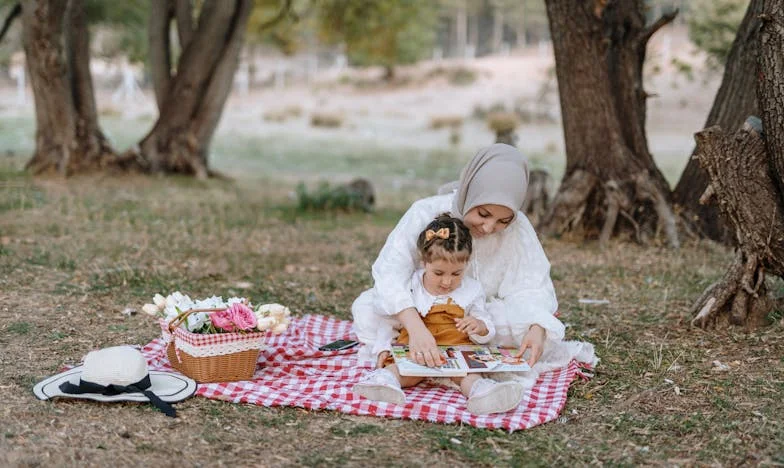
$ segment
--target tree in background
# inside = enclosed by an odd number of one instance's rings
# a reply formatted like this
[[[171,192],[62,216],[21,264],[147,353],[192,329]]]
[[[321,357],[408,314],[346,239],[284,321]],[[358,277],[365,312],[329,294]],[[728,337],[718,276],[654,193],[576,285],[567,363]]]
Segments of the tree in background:
[[[433,3],[416,0],[323,0],[318,3],[319,7],[321,38],[328,42],[345,44],[345,51],[350,63],[360,66],[382,66],[385,70],[385,79],[394,78],[394,67],[399,64],[413,63],[430,54],[435,38],[436,10]]]
[[[780,72],[784,66],[784,35],[781,30],[784,23],[784,0],[764,0],[760,17],[762,21],[758,39],[757,97],[762,119],[754,117],[748,119],[744,127],[733,133],[727,133],[716,125],[697,134],[697,156],[709,175],[710,185],[722,212],[727,218],[736,237],[737,248],[735,258],[722,279],[707,288],[693,306],[694,324],[703,327],[725,317],[733,324],[754,326],[762,323],[773,309],[775,302],[770,296],[765,279],[766,273],[784,278],[784,129],[781,124],[784,119],[784,75]]]
[[[702,25],[699,30],[702,43],[719,44],[713,47],[713,60],[722,64],[726,63],[721,84],[704,126],[706,128],[716,125],[727,131],[739,128],[748,115],[757,115],[756,76],[758,48],[759,44],[760,15],[762,11],[762,0],[751,0],[728,53],[723,44],[726,27],[717,27],[721,41],[709,39],[707,25]],[[702,197],[708,187],[708,175],[693,156],[687,164],[673,192],[673,199],[686,223],[701,236],[725,243],[734,243],[735,233],[721,216],[719,209],[714,203],[710,203],[710,190],[707,197]],[[727,24],[724,19],[715,19],[711,23]],[[743,3],[735,0],[734,4]],[[700,20],[701,24],[708,21]]]
[[[543,221],[544,231],[556,234],[575,230],[587,237],[598,237],[602,245],[614,234],[629,233],[642,242],[662,229],[672,247],[677,247],[679,243],[675,220],[669,203],[670,189],[649,152],[645,128],[647,94],[643,87],[642,70],[648,41],[656,31],[675,17],[675,12],[662,17],[649,26],[645,24],[645,6],[643,0],[608,0],[580,1],[546,0],[546,4],[554,50],[567,157],[565,173],[549,214]]]
[[[253,0],[205,0],[200,6],[197,20],[191,0],[156,0],[151,3],[149,26],[149,57],[152,80],[160,116],[151,131],[143,138],[136,149],[129,150],[123,157],[124,161],[151,172],[182,173],[204,178],[211,174],[208,165],[208,149],[233,83],[233,77],[238,65],[247,23],[253,8]],[[182,53],[174,66],[171,49],[170,30],[172,22],[176,22],[178,42]],[[291,1],[284,0],[279,15],[283,15],[288,11]]]
[[[29,0],[22,3],[23,42],[29,74],[29,80],[34,94],[36,122],[35,151],[26,167],[33,173],[56,172],[63,175],[93,170],[104,166],[116,156],[103,134],[98,123],[94,93],[89,64],[89,39],[84,0]]]

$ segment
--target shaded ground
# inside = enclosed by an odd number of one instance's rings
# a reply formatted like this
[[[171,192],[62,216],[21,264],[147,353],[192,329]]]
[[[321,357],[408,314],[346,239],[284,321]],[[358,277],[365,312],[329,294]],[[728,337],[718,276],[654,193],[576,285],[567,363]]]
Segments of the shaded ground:
[[[349,416],[337,413],[236,405],[196,397],[178,405],[180,417],[174,421],[141,404],[102,405],[71,401],[38,402],[30,392],[34,382],[77,360],[92,348],[121,344],[144,344],[158,335],[157,325],[142,314],[126,317],[121,310],[140,307],[155,293],[178,289],[192,296],[242,294],[258,301],[284,302],[295,314],[316,313],[348,318],[351,300],[370,283],[369,266],[408,200],[426,191],[413,183],[403,197],[386,194],[386,203],[374,214],[318,214],[297,212],[285,194],[292,188],[287,180],[200,183],[184,179],[74,179],[67,185],[57,181],[32,181],[7,169],[0,174],[0,397],[0,465],[20,466],[103,465],[157,465],[366,466],[372,463],[406,466],[549,465],[564,463],[686,465],[784,464],[784,428],[780,416],[784,410],[784,342],[781,320],[766,330],[748,333],[737,328],[706,332],[686,326],[688,305],[708,284],[721,276],[730,253],[709,243],[687,245],[679,252],[618,243],[602,253],[592,244],[580,245],[563,240],[545,239],[568,337],[593,341],[602,360],[594,380],[574,385],[560,420],[515,434],[425,423]],[[577,302],[580,298],[607,299],[610,305],[588,307]]]

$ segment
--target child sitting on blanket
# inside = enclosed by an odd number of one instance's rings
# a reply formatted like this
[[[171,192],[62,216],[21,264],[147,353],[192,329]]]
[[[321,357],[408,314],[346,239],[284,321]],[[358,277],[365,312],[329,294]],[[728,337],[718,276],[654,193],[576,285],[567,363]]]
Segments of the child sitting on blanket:
[[[472,252],[472,238],[469,230],[461,220],[446,213],[439,216],[420,233],[416,243],[424,268],[415,271],[410,281],[410,287],[416,307],[428,329],[433,335],[438,345],[485,344],[495,336],[495,328],[485,308],[485,296],[481,285],[476,280],[463,276]],[[475,374],[462,377],[451,377],[468,399],[467,410],[475,414],[488,414],[505,412],[516,407],[522,399],[525,387],[515,381],[497,382]],[[353,387],[353,392],[372,400],[401,404],[405,404],[405,395],[401,388],[417,385],[426,377],[401,376],[388,351],[384,351],[385,359],[382,367],[371,372]],[[395,341],[408,345],[408,332],[403,328]],[[382,345],[391,350],[391,336]],[[415,361],[419,361],[418,356],[411,356]]]

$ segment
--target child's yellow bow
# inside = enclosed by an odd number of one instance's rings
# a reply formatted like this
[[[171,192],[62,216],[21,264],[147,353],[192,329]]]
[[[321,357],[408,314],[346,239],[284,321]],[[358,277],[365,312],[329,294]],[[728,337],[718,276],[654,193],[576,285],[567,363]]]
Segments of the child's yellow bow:
[[[427,230],[425,233],[425,237],[426,241],[430,241],[433,237],[437,237],[443,239],[449,239],[449,228],[442,228],[437,231],[431,230]]]

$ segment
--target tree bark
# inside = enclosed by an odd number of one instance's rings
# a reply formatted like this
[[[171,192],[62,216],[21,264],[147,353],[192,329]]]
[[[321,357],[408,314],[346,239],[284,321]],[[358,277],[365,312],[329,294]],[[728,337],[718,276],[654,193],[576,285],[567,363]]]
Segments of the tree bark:
[[[775,181],[780,194],[784,194],[784,130],[784,79],[782,75],[784,71],[784,0],[765,0],[764,10],[761,16],[763,20],[760,37],[759,72],[758,93],[765,137],[766,148],[771,162],[770,167],[775,177]]]
[[[716,126],[697,134],[697,157],[709,175],[709,185],[721,211],[726,217],[735,233],[737,246],[736,258],[722,280],[707,289],[693,306],[693,324],[704,327],[727,316],[731,324],[753,326],[763,323],[775,304],[765,284],[766,273],[784,277],[784,162],[784,55],[784,0],[765,0],[762,8],[757,61],[757,98],[762,117],[762,129],[747,124],[730,139]]]
[[[190,174],[202,178],[210,176],[207,161],[208,147],[231,88],[244,38],[244,32],[253,4],[253,0],[206,0],[202,6],[197,27],[184,50],[178,63],[176,76],[171,77],[168,86],[155,86],[156,94],[165,89],[165,94],[156,96],[159,103],[159,117],[155,125],[139,145],[139,158],[148,165],[147,169],[153,172],[168,172]],[[168,57],[168,44],[164,41],[157,41],[153,46],[166,49],[155,52],[158,57]],[[165,29],[167,38],[173,11],[169,7],[165,26],[155,25],[159,34]],[[165,67],[165,60],[158,60],[159,66]],[[165,79],[166,73],[161,72],[157,74]],[[151,41],[154,36],[151,23]],[[177,4],[182,8],[182,1]]]
[[[735,260],[722,280],[708,288],[692,307],[693,324],[704,327],[726,315],[733,324],[759,325],[769,311],[772,303],[767,294],[764,279],[765,272],[781,276],[784,271],[784,206],[775,183],[769,170],[769,160],[762,137],[747,126],[732,135],[726,135],[717,125],[696,134],[697,146],[696,157],[708,174],[723,215],[727,217],[736,234],[737,251]]]
[[[716,125],[726,130],[739,128],[748,115],[758,115],[756,93],[756,71],[759,40],[758,36],[763,0],[751,0],[728,56],[721,84],[704,126],[706,128]],[[721,216],[718,207],[712,203],[701,204],[700,199],[708,184],[708,176],[695,157],[696,147],[673,192],[673,199],[681,216],[695,232],[702,236],[730,245],[734,240],[734,234]]]
[[[160,111],[168,94],[171,78],[171,51],[169,35],[169,29],[173,12],[171,0],[157,0],[151,2],[148,29],[149,56],[151,77],[157,105]]]
[[[92,83],[89,68],[89,40],[83,0],[29,0],[22,5],[23,40],[34,97],[36,113],[36,147],[32,158],[27,164],[27,169],[34,173],[55,172],[65,176],[102,167],[114,154],[99,128]]]
[[[555,55],[567,158],[567,165],[560,189],[542,226],[545,232],[560,234],[566,231],[577,231],[587,238],[627,234],[643,241],[664,230],[670,247],[678,247],[679,243],[669,203],[669,186],[649,153],[645,131],[646,94],[643,88],[642,71],[647,43],[653,33],[673,19],[675,15],[669,15],[646,27],[644,21],[643,0],[602,0],[579,2],[547,0],[546,4]]]

